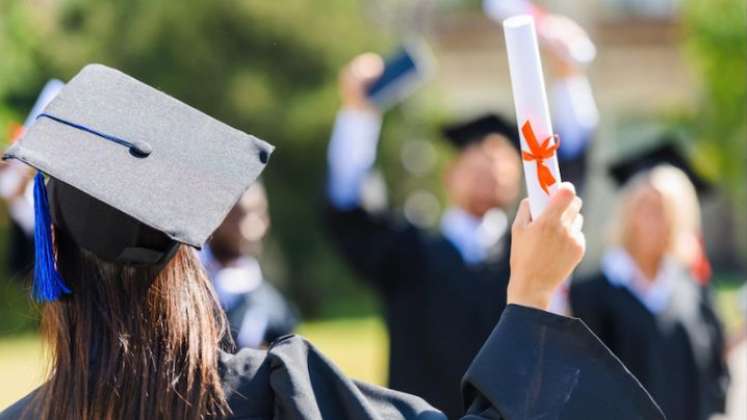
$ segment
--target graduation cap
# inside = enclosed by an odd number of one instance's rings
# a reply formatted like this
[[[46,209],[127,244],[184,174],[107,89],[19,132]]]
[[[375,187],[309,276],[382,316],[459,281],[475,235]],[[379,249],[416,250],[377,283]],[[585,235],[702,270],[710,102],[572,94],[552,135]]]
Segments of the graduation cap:
[[[707,194],[712,190],[713,185],[697,173],[688,160],[672,139],[666,138],[658,142],[657,146],[630,155],[613,163],[608,169],[609,173],[616,182],[618,186],[622,186],[637,174],[663,164],[667,164],[675,167],[683,171],[688,177],[695,187],[699,194]]]
[[[88,65],[66,85],[37,118],[20,141],[11,146],[3,157],[17,159],[37,169],[34,191],[35,207],[35,253],[34,296],[40,301],[51,301],[70,291],[55,268],[51,237],[51,223],[68,234],[77,245],[106,261],[136,265],[158,265],[167,262],[181,243],[200,248],[243,193],[262,171],[273,149],[271,145],[226,125],[187,105],[116,70],[100,65]],[[49,191],[42,173],[49,177]]]
[[[485,137],[491,134],[498,134],[506,137],[515,148],[519,151],[519,138],[517,126],[500,116],[492,113],[490,114],[485,114],[470,120],[448,125],[442,128],[443,135],[456,147],[461,150],[475,143],[481,142]]]

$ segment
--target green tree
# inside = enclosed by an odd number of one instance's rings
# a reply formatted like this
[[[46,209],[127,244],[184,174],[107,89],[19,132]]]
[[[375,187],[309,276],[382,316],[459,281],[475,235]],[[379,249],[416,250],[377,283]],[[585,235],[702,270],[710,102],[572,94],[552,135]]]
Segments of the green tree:
[[[747,3],[743,0],[687,0],[684,5],[684,14],[686,29],[686,48],[697,70],[701,83],[699,107],[693,117],[693,128],[701,159],[726,189],[733,203],[735,221],[741,235],[736,235],[741,242],[741,255],[747,256],[747,220],[744,216],[747,212]]]
[[[100,1],[96,0],[67,0],[56,2],[32,2],[16,0],[0,0],[0,47],[4,53],[0,66],[0,124],[5,127],[11,118],[20,119],[29,108],[42,84],[50,77],[69,79],[86,63],[98,62],[120,69],[228,123],[275,144],[277,148],[264,179],[268,185],[273,221],[273,239],[268,250],[280,249],[285,258],[275,265],[283,268],[293,296],[311,316],[320,312],[322,302],[361,297],[361,287],[350,279],[350,273],[343,268],[326,242],[319,222],[327,140],[337,105],[337,69],[354,55],[367,49],[382,50],[389,41],[367,23],[360,9],[362,2],[348,0],[216,1],[187,0],[177,1],[155,0]],[[384,149],[384,161],[394,162],[394,153]]]

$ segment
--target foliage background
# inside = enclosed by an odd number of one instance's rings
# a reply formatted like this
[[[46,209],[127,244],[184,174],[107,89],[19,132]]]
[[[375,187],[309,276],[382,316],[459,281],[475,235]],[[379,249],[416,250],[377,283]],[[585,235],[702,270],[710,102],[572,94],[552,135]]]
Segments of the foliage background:
[[[747,21],[747,2],[740,0],[686,0],[683,9],[686,32],[685,47],[700,79],[699,104],[694,113],[689,116],[688,128],[696,140],[703,166],[726,190],[732,206],[735,227],[743,234],[737,236],[741,250],[740,255],[747,260]]]
[[[266,269],[275,282],[286,288],[308,317],[335,313],[360,313],[369,311],[372,302],[332,253],[319,224],[327,141],[338,103],[336,85],[338,69],[354,55],[366,50],[386,52],[393,42],[368,22],[359,2],[347,0],[220,1],[167,0],[100,1],[88,0],[45,1],[41,0],[26,1],[0,0],[0,127],[7,127],[11,121],[22,121],[44,83],[50,78],[69,79],[86,63],[96,62],[115,67],[231,125],[271,142],[278,147],[264,176],[269,192],[274,231],[266,249]],[[32,324],[23,296],[18,293],[14,282],[1,277],[0,332],[21,330]],[[422,127],[406,127],[396,111],[388,116],[387,132],[411,134]],[[385,145],[380,163],[393,168],[386,173],[397,177],[396,151]]]
[[[12,121],[22,121],[44,83],[52,77],[68,80],[86,63],[97,62],[116,67],[228,123],[271,142],[278,147],[264,177],[269,192],[274,231],[266,249],[265,270],[299,304],[307,318],[366,315],[376,306],[370,295],[337,258],[328,243],[320,223],[327,142],[338,103],[336,87],[337,70],[355,54],[370,49],[386,54],[408,31],[408,26],[423,26],[412,15],[427,15],[431,10],[413,8],[410,14],[396,13],[408,1],[298,0],[267,1],[197,0],[0,0],[0,130]],[[684,47],[698,76],[698,106],[686,115],[683,123],[696,140],[702,167],[727,188],[742,243],[742,255],[747,257],[747,134],[746,121],[747,27],[744,0],[682,0]],[[407,176],[399,158],[401,139],[434,138],[436,128],[443,115],[439,92],[427,88],[394,112],[388,113],[379,162],[388,178],[392,202],[401,203],[408,192],[423,186],[439,194],[437,170],[422,178]],[[0,334],[22,332],[35,324],[24,293],[17,288],[18,281],[0,274]],[[479,8],[479,1],[433,1],[442,15]],[[5,228],[0,217],[0,247]],[[437,145],[439,158],[448,153]]]

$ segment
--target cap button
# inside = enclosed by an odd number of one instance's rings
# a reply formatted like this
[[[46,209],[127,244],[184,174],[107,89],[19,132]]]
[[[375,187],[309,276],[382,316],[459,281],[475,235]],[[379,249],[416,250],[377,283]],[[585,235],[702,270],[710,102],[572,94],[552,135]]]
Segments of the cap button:
[[[137,157],[144,158],[148,156],[152,153],[152,148],[150,144],[146,142],[142,141],[134,141],[136,142],[131,142],[130,149],[131,154]]]
[[[269,153],[265,150],[260,150],[259,155],[259,159],[262,164],[266,164],[268,161],[269,157]]]

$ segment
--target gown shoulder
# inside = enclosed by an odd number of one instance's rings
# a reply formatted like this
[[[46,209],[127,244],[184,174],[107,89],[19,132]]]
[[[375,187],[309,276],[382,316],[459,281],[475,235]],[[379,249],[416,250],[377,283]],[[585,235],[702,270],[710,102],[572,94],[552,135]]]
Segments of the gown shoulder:
[[[35,390],[30,393],[24,397],[2,411],[0,411],[0,420],[16,420],[24,418],[28,418],[34,414],[29,411],[30,409],[37,391]]]
[[[249,418],[272,418],[279,419],[318,418],[401,419],[438,420],[447,418],[419,397],[350,379],[303,337],[289,334],[276,340],[267,351],[244,349],[235,354],[222,353],[221,358],[221,368],[224,388],[233,414],[232,419]]]

